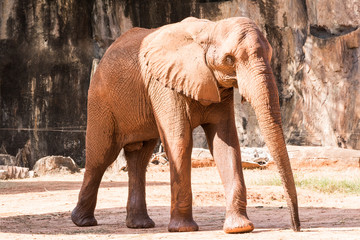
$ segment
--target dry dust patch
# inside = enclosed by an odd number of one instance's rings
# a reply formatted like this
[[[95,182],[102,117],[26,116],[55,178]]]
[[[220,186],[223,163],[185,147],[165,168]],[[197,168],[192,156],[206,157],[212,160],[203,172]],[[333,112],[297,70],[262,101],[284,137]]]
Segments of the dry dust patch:
[[[186,233],[167,233],[167,225],[169,221],[170,203],[170,190],[168,166],[153,166],[148,169],[147,180],[147,197],[149,214],[156,223],[156,227],[152,229],[128,229],[125,225],[127,192],[127,173],[123,172],[119,174],[108,174],[104,177],[99,193],[97,209],[95,213],[99,223],[97,227],[80,228],[75,226],[70,219],[70,213],[76,203],[82,179],[82,174],[61,175],[19,180],[0,181],[0,239],[95,239],[99,240],[106,239],[306,239],[359,239],[360,233],[360,196],[355,194],[328,194],[308,189],[298,188],[300,215],[303,231],[297,234],[290,229],[290,220],[281,186],[264,186],[256,184],[256,178],[266,175],[271,176],[277,174],[276,170],[245,170],[245,177],[248,188],[248,215],[254,223],[256,228],[252,234],[228,235],[223,233],[222,228],[225,216],[225,200],[223,188],[215,167],[193,169],[192,177],[193,179],[194,217],[200,228],[200,232]],[[340,171],[331,172],[332,176],[336,174],[340,177],[344,174]]]

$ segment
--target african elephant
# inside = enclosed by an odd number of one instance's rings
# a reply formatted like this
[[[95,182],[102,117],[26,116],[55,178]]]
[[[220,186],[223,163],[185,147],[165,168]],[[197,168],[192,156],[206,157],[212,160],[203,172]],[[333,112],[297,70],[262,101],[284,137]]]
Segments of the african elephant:
[[[145,199],[145,177],[146,167],[159,137],[164,145],[170,163],[171,187],[171,215],[168,231],[197,231],[198,226],[193,219],[192,212],[191,169],[192,130],[201,125],[205,132],[210,150],[215,160],[225,189],[226,203],[226,216],[224,227],[225,233],[251,232],[254,228],[253,223],[248,219],[246,208],[246,190],[243,177],[239,143],[235,125],[233,91],[237,87],[244,100],[249,102],[254,109],[267,146],[279,169],[291,215],[292,226],[295,231],[300,231],[296,189],[282,130],[278,92],[270,64],[272,49],[268,42],[254,22],[247,18],[230,18],[215,22],[193,18],[187,18],[181,22],[154,29],[135,28],[120,36],[106,51],[91,81],[88,94],[88,113],[86,139],[86,169],[77,205],[72,213],[72,221],[79,226],[92,226],[97,224],[94,214],[99,184],[105,170],[116,158],[120,150],[124,148],[128,166],[129,184],[126,224],[131,228],[149,228],[155,225],[148,215]]]

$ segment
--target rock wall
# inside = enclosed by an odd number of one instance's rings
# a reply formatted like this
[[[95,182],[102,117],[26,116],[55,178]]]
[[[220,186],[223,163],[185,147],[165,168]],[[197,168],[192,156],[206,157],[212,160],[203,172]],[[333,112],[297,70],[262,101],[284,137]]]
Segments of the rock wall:
[[[298,0],[234,0],[230,1],[186,0],[179,1],[161,0],[146,1],[136,0],[77,0],[1,0],[0,8],[0,144],[4,145],[8,153],[14,155],[26,144],[30,143],[33,161],[47,155],[69,155],[80,165],[84,163],[85,134],[86,124],[86,100],[92,60],[101,57],[109,45],[120,35],[133,26],[148,27],[156,27],[192,16],[215,20],[236,16],[246,16],[254,19],[267,37],[274,49],[272,65],[278,84],[286,139],[289,144],[337,146],[347,148],[360,149],[360,75],[359,70],[360,46],[360,2],[356,0],[316,0],[312,1]],[[236,100],[236,114],[239,138],[243,146],[262,146],[263,142],[253,112],[247,104],[241,104]],[[201,131],[197,129],[195,145],[199,147],[207,146]]]
[[[94,49],[92,37],[91,20],[92,7],[84,0],[51,1],[45,0],[2,0],[0,7],[0,89],[1,93],[0,100],[1,109],[0,116],[0,143],[4,144],[8,152],[13,155],[30,140],[32,152],[32,163],[44,155],[53,154],[69,155],[83,162],[84,139],[86,118],[86,101],[89,76]]]

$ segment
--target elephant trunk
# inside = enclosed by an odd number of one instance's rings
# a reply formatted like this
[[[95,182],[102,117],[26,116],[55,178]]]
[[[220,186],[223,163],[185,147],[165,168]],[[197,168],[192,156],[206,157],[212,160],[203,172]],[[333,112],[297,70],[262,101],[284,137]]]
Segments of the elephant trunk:
[[[250,79],[250,84],[243,87],[246,89],[241,89],[241,84],[238,84],[240,91],[250,103],[254,110],[263,136],[270,153],[277,165],[282,181],[285,192],[286,201],[290,211],[292,223],[292,227],[294,231],[300,231],[300,222],[298,212],[297,194],[295,184],[291,167],[285,142],[282,128],[279,98],[274,76],[269,66],[266,70]]]

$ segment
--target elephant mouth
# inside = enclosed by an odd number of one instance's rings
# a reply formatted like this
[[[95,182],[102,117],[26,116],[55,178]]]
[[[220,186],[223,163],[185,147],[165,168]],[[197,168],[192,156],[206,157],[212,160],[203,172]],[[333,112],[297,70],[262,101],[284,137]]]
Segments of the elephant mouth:
[[[233,74],[229,75],[224,75],[219,83],[222,87],[229,88],[233,87],[237,88],[238,86],[236,73],[234,72]]]

